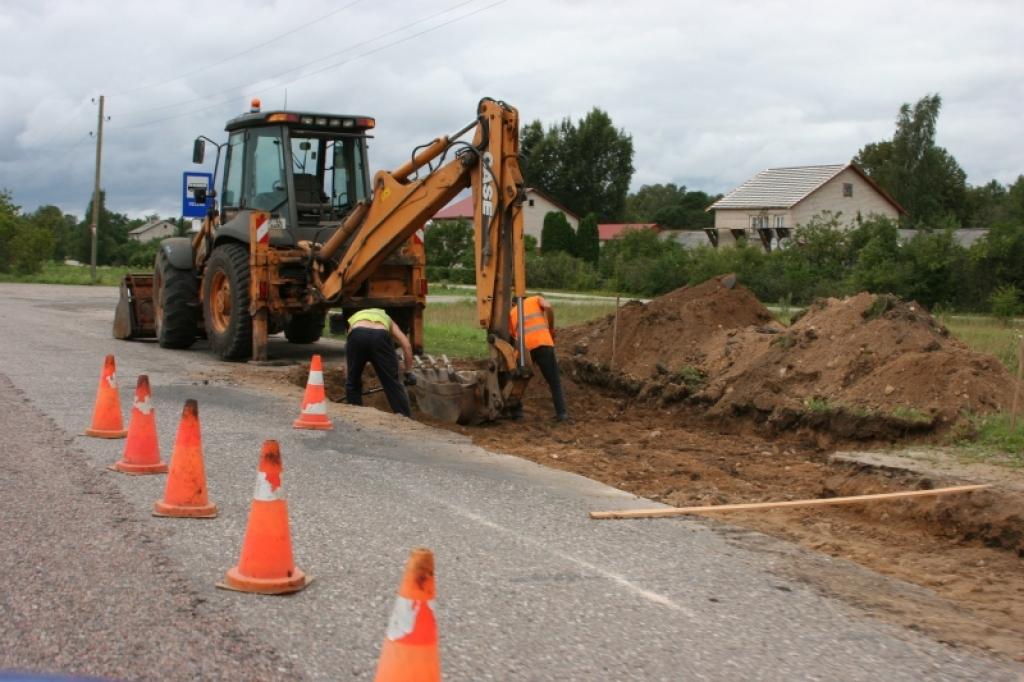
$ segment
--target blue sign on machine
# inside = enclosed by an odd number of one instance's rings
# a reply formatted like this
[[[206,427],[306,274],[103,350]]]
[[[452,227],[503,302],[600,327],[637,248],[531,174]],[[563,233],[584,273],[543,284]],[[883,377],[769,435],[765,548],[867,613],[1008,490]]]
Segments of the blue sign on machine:
[[[209,195],[212,189],[213,177],[211,173],[185,171],[183,175],[182,216],[186,218],[205,218],[208,209],[213,207],[213,199]],[[204,188],[207,193],[207,199],[205,203],[195,203],[195,188]]]

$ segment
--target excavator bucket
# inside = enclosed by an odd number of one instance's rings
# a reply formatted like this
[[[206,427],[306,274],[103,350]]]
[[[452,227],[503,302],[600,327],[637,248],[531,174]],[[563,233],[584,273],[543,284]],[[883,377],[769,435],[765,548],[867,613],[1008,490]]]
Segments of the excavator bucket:
[[[417,381],[411,388],[418,407],[423,412],[438,420],[450,423],[469,424],[477,420],[481,398],[481,382],[477,371],[455,370],[445,355],[440,362],[428,355],[415,358],[416,366],[412,373]]]
[[[116,307],[113,328],[113,336],[118,339],[152,338],[156,336],[155,319],[153,296],[153,274],[126,274],[121,282],[119,300]]]

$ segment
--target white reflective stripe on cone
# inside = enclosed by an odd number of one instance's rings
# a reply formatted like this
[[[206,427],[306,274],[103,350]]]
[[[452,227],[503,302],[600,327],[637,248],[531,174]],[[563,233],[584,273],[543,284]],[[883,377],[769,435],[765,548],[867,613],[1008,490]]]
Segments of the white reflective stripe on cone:
[[[257,484],[254,496],[254,500],[265,501],[273,501],[281,499],[282,486],[278,486],[275,490],[267,478],[266,473],[262,471],[257,471]]]
[[[317,385],[323,385],[324,380],[322,371],[311,370],[309,374],[308,384]]]
[[[148,415],[153,409],[148,395],[144,400],[140,402],[137,399],[133,401],[133,408],[137,410],[144,415]]]
[[[431,611],[435,610],[434,600],[425,601],[421,600],[412,600],[398,595],[386,630],[386,639],[393,641],[401,639],[414,632],[416,618],[421,607],[425,604]]]
[[[303,407],[302,412],[305,414],[322,415],[326,415],[327,411],[326,403],[323,401],[312,403],[310,403]]]

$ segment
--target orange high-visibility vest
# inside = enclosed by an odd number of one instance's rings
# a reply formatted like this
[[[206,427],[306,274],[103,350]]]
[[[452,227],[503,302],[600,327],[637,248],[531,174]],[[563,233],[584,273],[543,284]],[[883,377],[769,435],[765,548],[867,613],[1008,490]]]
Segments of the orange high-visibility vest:
[[[526,297],[523,302],[524,320],[524,340],[527,351],[543,346],[555,346],[547,323],[547,319],[540,303],[540,296]],[[512,336],[518,336],[517,332],[518,316],[517,307],[513,305],[510,315],[510,328]]]

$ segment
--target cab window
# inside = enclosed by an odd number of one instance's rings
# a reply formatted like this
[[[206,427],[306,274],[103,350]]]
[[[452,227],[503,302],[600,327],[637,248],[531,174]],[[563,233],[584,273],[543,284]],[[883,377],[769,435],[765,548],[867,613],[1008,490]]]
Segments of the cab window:
[[[243,152],[244,134],[243,130],[230,134],[226,155],[224,183],[223,188],[222,205],[226,208],[236,208],[240,207],[243,175],[243,165],[244,157]]]
[[[333,164],[332,204],[336,207],[345,210],[349,209],[366,196],[365,170],[364,163],[363,148],[359,138],[345,138],[335,140],[333,144]]]
[[[246,207],[275,213],[286,214],[288,200],[284,161],[285,157],[279,128],[269,129],[254,129],[250,131],[250,138],[247,147]]]

